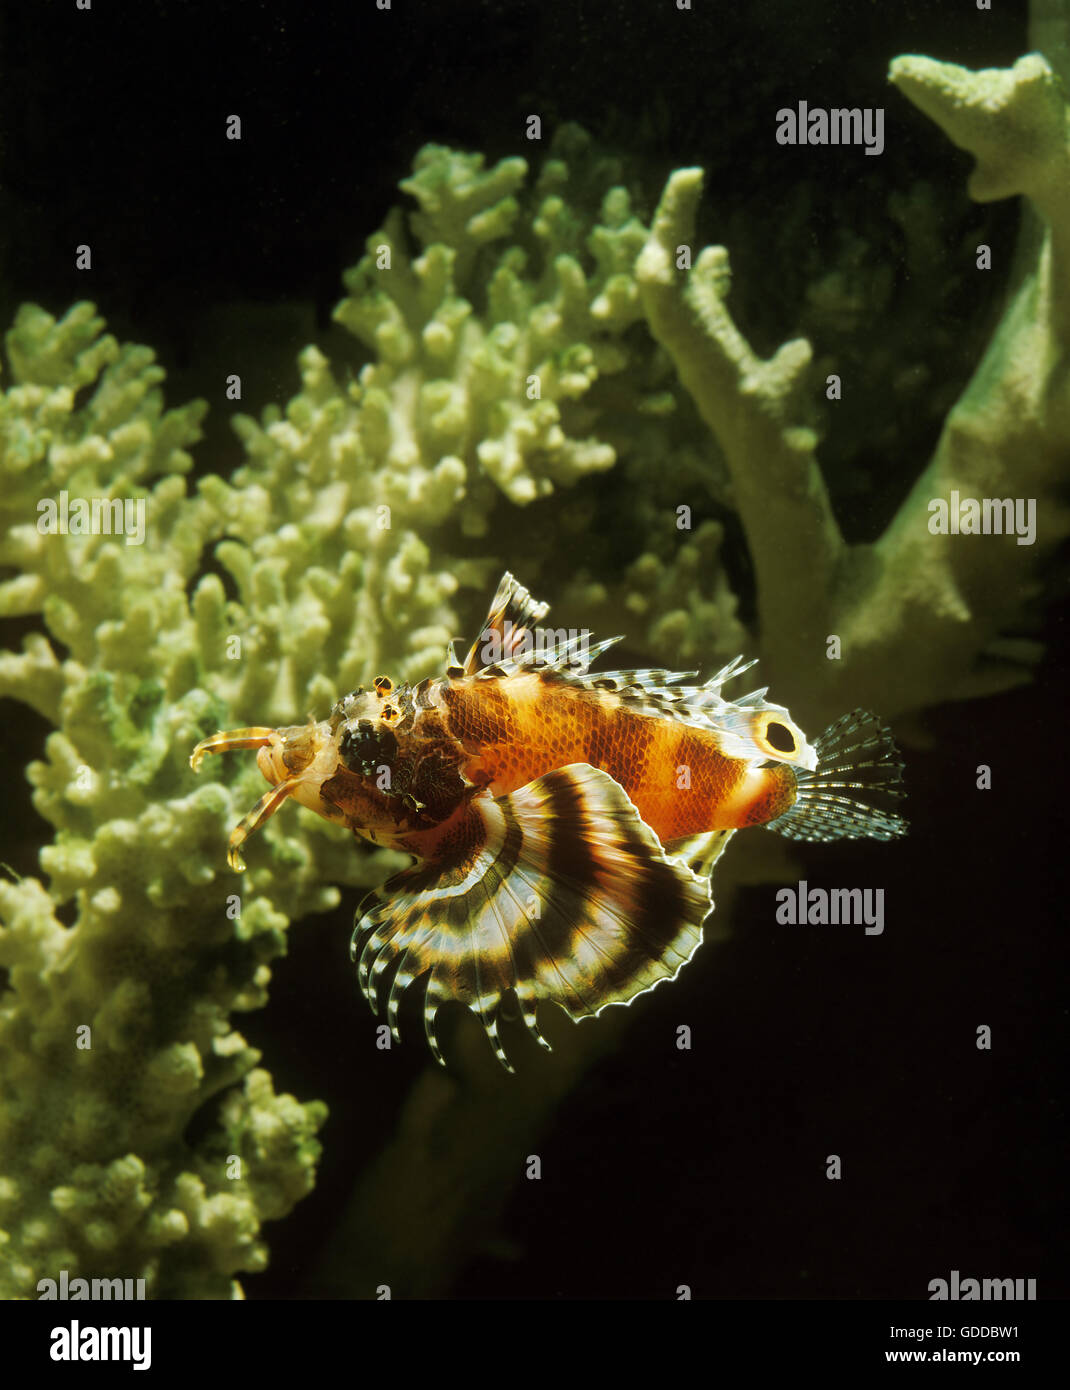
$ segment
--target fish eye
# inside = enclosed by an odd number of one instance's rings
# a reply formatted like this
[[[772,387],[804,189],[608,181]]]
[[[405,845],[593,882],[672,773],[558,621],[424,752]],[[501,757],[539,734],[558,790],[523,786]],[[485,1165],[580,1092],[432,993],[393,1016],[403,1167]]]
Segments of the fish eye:
[[[396,737],[390,730],[376,730],[370,720],[359,720],[356,730],[351,726],[343,733],[339,746],[339,756],[348,770],[359,775],[367,776],[372,774],[378,766],[391,764],[397,754],[398,748]]]
[[[782,723],[772,720],[766,725],[765,738],[769,745],[779,753],[786,754],[794,754],[797,750],[797,744],[794,736],[790,729]]]

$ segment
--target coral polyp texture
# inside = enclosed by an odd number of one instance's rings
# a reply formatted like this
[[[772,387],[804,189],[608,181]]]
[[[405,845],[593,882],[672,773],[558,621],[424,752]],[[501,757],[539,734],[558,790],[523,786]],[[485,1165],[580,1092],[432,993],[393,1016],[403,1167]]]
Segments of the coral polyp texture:
[[[709,670],[739,650],[756,650],[804,708],[875,704],[886,716],[1025,680],[1037,646],[1017,632],[1049,551],[1068,529],[1056,489],[1070,440],[1066,371],[1070,289],[1066,106],[1046,61],[1035,54],[1008,71],[977,73],[915,57],[893,64],[894,83],[979,161],[970,188],[978,199],[1024,194],[1039,216],[1024,240],[1023,272],[984,358],[886,532],[873,544],[848,544],[839,529],[820,464],[817,437],[799,408],[812,350],[801,337],[760,359],[728,312],[728,252],[708,247],[681,270],[678,248],[691,245],[702,176],[696,168],[672,173],[650,224],[641,220],[616,170],[576,128],[563,128],[536,175],[515,156],[486,169],[480,157],[427,145],[402,186],[418,210],[391,213],[346,279],[336,317],[371,357],[352,377],[311,346],[300,355],[301,389],[285,408],[235,420],[246,458],[232,476],[186,484],[205,406],[166,409],[152,352],[116,343],[88,303],[57,317],[24,305],[5,341],[10,383],[0,400],[0,616],[33,621],[34,631],[0,657],[0,693],[28,705],[53,728],[29,772],[35,808],[55,833],[39,854],[44,880],[5,876],[0,892],[0,1297],[33,1297],[42,1277],[145,1277],[150,1296],[231,1296],[268,1258],[262,1223],[284,1217],[314,1183],[324,1106],[279,1094],[231,1019],[262,1004],[291,920],[335,906],[341,890],[381,880],[386,862],[303,810],[268,824],[239,886],[223,860],[228,831],[263,789],[252,760],[223,761],[197,782],[188,769],[191,747],[220,727],[300,722],[383,670],[409,681],[438,670],[466,599],[515,562],[509,536],[531,502],[553,507],[537,573],[560,575],[564,599],[608,628],[639,627],[651,657]],[[611,468],[639,518],[670,517],[654,542],[590,576],[574,573],[574,537],[601,503],[582,484]],[[927,502],[951,491],[1036,498],[1037,545],[1018,547],[1012,535],[972,549],[927,530]],[[678,537],[665,478],[668,465],[737,516],[755,569],[757,621],[749,631],[723,559],[724,523],[708,518]],[[61,497],[143,503],[144,535],[51,533],[38,527],[40,502]],[[435,1238],[454,1241],[467,1216],[460,1201]],[[842,662],[815,660],[830,632],[842,636]],[[410,1153],[410,1182],[439,1159]],[[419,1252],[428,1270],[442,1251]]]

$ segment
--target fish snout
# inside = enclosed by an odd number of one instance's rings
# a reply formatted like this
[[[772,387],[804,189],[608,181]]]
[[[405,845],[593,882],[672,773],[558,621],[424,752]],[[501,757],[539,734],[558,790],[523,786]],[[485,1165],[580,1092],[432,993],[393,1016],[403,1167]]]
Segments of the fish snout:
[[[274,730],[269,740],[257,753],[257,764],[265,779],[273,785],[277,785],[286,779],[305,771],[315,759],[320,749],[319,726],[314,723]]]

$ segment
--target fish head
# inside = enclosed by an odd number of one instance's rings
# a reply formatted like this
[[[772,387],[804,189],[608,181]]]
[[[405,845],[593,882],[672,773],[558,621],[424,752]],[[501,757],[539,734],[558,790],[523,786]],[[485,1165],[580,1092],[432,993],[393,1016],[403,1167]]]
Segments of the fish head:
[[[328,719],[269,731],[256,756],[259,769],[270,785],[325,819],[345,825],[358,834],[381,843],[410,828],[414,818],[404,800],[398,783],[399,745],[392,726],[396,718],[369,703],[364,691],[357,691],[338,704]]]
[[[393,776],[383,777],[384,770],[392,773],[399,760],[399,738],[403,741],[411,734],[415,720],[413,693],[408,684],[397,687],[386,677],[378,677],[372,690],[367,691],[361,686],[336,704],[328,721],[338,760],[347,773],[363,777],[379,776],[380,780],[392,784]]]
[[[266,737],[257,754],[257,766],[266,780],[280,793],[331,821],[343,824],[359,832],[393,829],[398,823],[398,809],[389,792],[389,773],[384,791],[383,762],[392,755],[389,732],[384,730],[382,738],[375,734],[371,722],[361,717],[338,721],[331,719],[265,731]]]
[[[266,731],[266,741],[257,753],[257,766],[267,781],[275,787],[290,777],[306,774],[321,757],[329,741],[329,731],[323,722],[312,722],[302,725],[284,727]]]
[[[253,726],[217,733],[197,744],[190,757],[191,768],[198,772],[206,756],[244,749],[257,749],[257,766],[271,788],[231,831],[228,860],[237,871],[244,869],[240,847],[289,799],[377,843],[389,843],[400,834],[419,827],[425,818],[425,806],[409,793],[412,775],[399,751],[399,735],[413,723],[413,694],[406,685],[397,690],[388,679],[380,676],[371,692],[358,689],[337,703],[328,719],[277,728]]]
[[[381,844],[439,820],[452,809],[464,788],[455,767],[460,758],[442,738],[434,716],[434,733],[418,723],[414,691],[407,685],[395,686],[387,677],[378,677],[370,691],[359,688],[337,703],[329,719],[335,768],[318,790],[324,802],[342,812],[345,822],[356,832]]]

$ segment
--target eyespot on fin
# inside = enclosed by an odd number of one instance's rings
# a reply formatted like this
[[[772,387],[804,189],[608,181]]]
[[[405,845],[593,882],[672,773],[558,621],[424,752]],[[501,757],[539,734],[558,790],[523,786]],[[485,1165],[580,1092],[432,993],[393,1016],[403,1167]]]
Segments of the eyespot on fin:
[[[818,757],[816,771],[796,769],[797,795],[792,808],[765,827],[791,839],[814,842],[848,838],[871,838],[887,841],[905,836],[909,824],[894,807],[905,794],[902,784],[903,763],[889,730],[875,714],[858,709],[836,720],[813,744]]]

